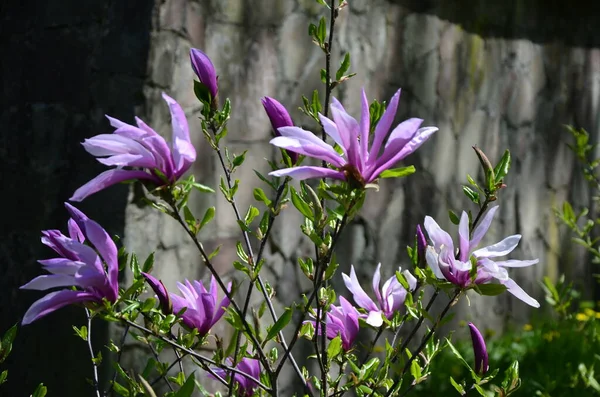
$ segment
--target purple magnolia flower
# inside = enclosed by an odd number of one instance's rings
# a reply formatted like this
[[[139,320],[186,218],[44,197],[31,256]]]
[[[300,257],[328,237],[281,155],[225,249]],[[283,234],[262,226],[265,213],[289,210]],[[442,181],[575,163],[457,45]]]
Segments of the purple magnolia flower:
[[[417,247],[417,256],[419,264],[424,263],[423,261],[425,260],[426,254],[427,241],[420,225],[417,225],[416,231]]]
[[[347,351],[351,349],[359,330],[359,320],[360,314],[354,306],[342,296],[340,296],[340,306],[331,305],[331,310],[326,313],[326,332],[327,338],[331,340],[340,335],[343,349]],[[317,327],[314,320],[308,320],[316,327]],[[316,331],[320,335],[321,333],[321,327]]]
[[[267,97],[263,97],[261,101],[273,128],[274,131],[277,136],[281,135],[278,130],[279,128],[284,127],[290,127],[294,126],[292,119],[288,112],[282,104],[273,98]],[[292,151],[286,151],[292,161],[292,164],[296,164],[299,155]]]
[[[163,138],[140,119],[136,117],[137,127],[108,116],[111,126],[116,128],[113,134],[101,134],[85,140],[82,145],[91,154],[97,157],[100,163],[118,168],[105,171],[78,189],[70,200],[75,201],[81,201],[90,195],[117,183],[130,180],[147,180],[157,185],[163,185],[175,182],[188,170],[196,158],[196,152],[190,140],[188,125],[186,117],[180,105],[173,99],[163,93],[163,97],[169,106],[172,120],[173,136],[172,149]],[[135,169],[123,169],[130,166]]]
[[[206,86],[213,100],[218,96],[218,78],[213,64],[209,57],[203,52],[197,49],[193,48],[190,51],[190,58],[192,67],[200,82]]]
[[[172,313],[179,313],[182,309],[186,308],[185,312],[181,315],[184,324],[191,328],[196,328],[201,336],[206,335],[218,320],[222,317],[230,303],[229,299],[225,296],[221,301],[217,303],[218,295],[218,285],[215,278],[211,276],[211,283],[209,292],[199,281],[190,282],[186,279],[185,284],[177,283],[180,291],[184,297],[166,291],[161,282],[149,274],[143,273],[144,276],[157,295],[162,307],[165,301],[170,300],[172,304]],[[228,292],[230,292],[231,284],[228,285]],[[168,297],[164,295],[168,293]]]
[[[261,370],[259,360],[245,357],[233,368],[235,368],[243,373],[248,375],[257,380],[260,380]],[[258,388],[258,384],[253,380],[239,373],[234,373],[233,376],[234,384],[238,383],[238,392],[242,393],[241,396],[246,397],[251,397],[256,389]],[[221,368],[216,368],[212,370],[222,378],[226,378],[231,372]],[[226,360],[227,365],[231,366],[232,362],[231,357]]]
[[[469,236],[468,215],[463,211],[459,225],[459,249],[455,251],[453,241],[449,234],[440,228],[433,218],[426,216],[424,226],[434,245],[427,248],[426,259],[436,277],[444,279],[462,288],[469,288],[477,284],[489,283],[494,278],[507,287],[508,291],[522,301],[534,307],[540,307],[539,303],[529,295],[509,277],[506,268],[515,267],[524,267],[536,264],[540,260],[514,260],[494,261],[490,258],[505,256],[514,250],[521,239],[521,235],[512,235],[493,245],[475,250],[488,230],[499,206],[495,206],[488,211],[474,231],[471,240]],[[472,262],[477,266],[475,278],[471,278]]]
[[[278,129],[281,136],[270,140],[273,145],[304,155],[325,161],[332,165],[335,169],[316,166],[303,166],[283,169],[271,172],[270,175],[279,176],[289,176],[299,180],[321,177],[357,182],[363,186],[374,181],[384,171],[391,168],[399,161],[405,158],[423,144],[439,128],[433,127],[419,128],[423,120],[414,118],[402,122],[388,135],[397,110],[400,94],[400,90],[393,96],[386,110],[375,128],[374,135],[370,149],[369,144],[370,119],[369,106],[366,95],[363,89],[362,94],[362,110],[360,122],[349,115],[338,100],[333,98],[331,106],[332,120],[319,114],[321,122],[326,132],[342,150],[342,155],[314,134],[298,127],[283,127]],[[383,144],[387,136],[387,142]]]
[[[383,323],[382,315],[386,317],[388,320],[392,318],[394,314],[402,308],[406,299],[407,291],[398,281],[395,275],[386,281],[380,291],[380,272],[381,264],[379,264],[374,274],[372,287],[378,302],[376,303],[369,297],[361,286],[357,278],[353,266],[351,266],[350,276],[342,273],[345,285],[352,294],[355,301],[361,308],[367,310],[368,314],[361,314],[360,317],[365,318],[367,323],[374,327],[380,327]],[[415,277],[409,272],[406,269],[403,273],[409,285],[411,291],[415,289],[417,281]]]
[[[57,230],[47,230],[42,232],[42,243],[51,248],[60,255],[56,258],[38,261],[50,274],[38,276],[20,288],[35,290],[44,290],[60,287],[76,287],[76,289],[64,289],[49,293],[34,303],[28,310],[23,319],[22,324],[28,324],[64,306],[76,303],[91,302],[100,303],[105,299],[114,303],[118,297],[118,258],[116,246],[105,230],[97,223],[90,219],[80,211],[69,204],[64,203],[72,218],[68,222],[69,238]],[[84,244],[87,239],[88,245]]]
[[[475,372],[480,375],[484,375],[488,371],[489,367],[488,362],[488,354],[484,338],[483,337],[480,332],[473,323],[468,323],[470,331],[474,353],[475,361]]]
[[[142,274],[150,286],[156,294],[160,304],[163,313],[167,315],[173,313],[173,305],[170,298],[167,290],[162,281],[155,278],[148,273],[141,272]]]

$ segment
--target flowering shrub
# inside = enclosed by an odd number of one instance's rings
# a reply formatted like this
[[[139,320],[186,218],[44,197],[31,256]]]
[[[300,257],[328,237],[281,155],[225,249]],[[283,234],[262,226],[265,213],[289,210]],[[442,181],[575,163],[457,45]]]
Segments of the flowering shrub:
[[[349,114],[338,100],[331,96],[333,89],[352,77],[349,53],[334,74],[329,61],[323,72],[325,103],[321,103],[319,93],[304,99],[303,113],[315,123],[310,130],[296,126],[284,106],[269,96],[261,99],[276,136],[269,143],[284,150],[267,176],[256,173],[273,191],[255,188],[254,197],[264,208],[239,209],[235,199],[239,184],[233,174],[244,165],[245,153],[233,156],[225,145],[228,121],[234,109],[228,98],[220,97],[217,72],[208,55],[197,49],[190,50],[191,66],[199,80],[194,82],[194,91],[202,106],[201,131],[190,131],[180,104],[163,93],[171,114],[173,137],[170,145],[138,117],[135,126],[109,117],[115,133],[97,135],[83,142],[84,149],[105,165],[117,167],[104,172],[74,192],[71,201],[79,201],[118,182],[135,181],[144,185],[146,202],[177,221],[197,249],[211,277],[208,290],[201,280],[180,280],[178,294],[168,290],[151,270],[167,264],[155,263],[152,255],[141,264],[135,255],[119,251],[102,227],[69,204],[68,236],[54,230],[45,231],[42,242],[55,250],[60,257],[41,261],[45,272],[21,288],[44,290],[58,288],[33,304],[21,323],[28,324],[66,305],[81,305],[89,317],[87,325],[75,327],[78,335],[88,343],[93,366],[93,387],[96,396],[117,395],[123,396],[158,395],[185,397],[197,392],[249,396],[341,396],[348,392],[361,396],[404,396],[429,378],[434,357],[446,348],[456,351],[471,373],[469,381],[451,381],[456,391],[474,390],[484,396],[499,370],[489,369],[485,340],[475,325],[469,323],[475,359],[473,366],[464,360],[449,340],[441,340],[437,330],[467,289],[483,295],[497,295],[507,291],[534,308],[540,305],[509,277],[507,268],[535,265],[537,260],[497,259],[512,253],[522,236],[516,234],[488,247],[478,248],[499,207],[489,205],[498,199],[512,160],[507,150],[494,168],[481,149],[474,148],[483,168],[485,179],[479,183],[468,176],[469,185],[462,187],[473,207],[450,219],[458,225],[458,244],[432,218],[422,213],[425,232],[416,224],[415,242],[400,269],[397,264],[379,264],[372,278],[373,299],[362,286],[352,265],[350,275],[341,275],[348,290],[336,293],[330,284],[338,266],[335,254],[341,234],[378,187],[380,179],[407,177],[417,171],[411,166],[396,166],[435,136],[438,127],[421,127],[423,119],[411,118],[396,125],[394,121],[400,98],[399,89],[387,104],[375,101],[370,104],[364,89],[360,95],[361,113],[358,119]],[[196,183],[193,176],[183,177],[197,157],[189,135],[202,133],[223,168],[220,192],[231,206],[240,227],[240,241],[236,247],[239,260],[232,264],[249,286],[245,295],[216,272],[212,260],[220,252],[207,252],[197,234],[216,216],[212,207],[198,217],[186,203],[194,190],[214,194],[214,189]],[[280,212],[297,210],[304,218],[300,228],[315,247],[314,256],[300,258],[297,265],[313,287],[285,310],[276,310],[272,300],[278,287],[270,285],[262,270],[266,260],[262,251]],[[134,374],[122,366],[119,354],[112,358],[116,372],[105,385],[100,382],[98,367],[101,357],[90,338],[93,318],[118,324],[153,352],[142,374]],[[336,18],[343,12],[346,1],[319,2],[330,15],[329,28],[324,17],[309,29],[312,38],[330,60]],[[505,396],[514,390],[519,375],[514,364],[506,374],[509,383],[496,384],[493,389]],[[357,334],[364,328],[376,329],[376,335],[367,350],[356,344]],[[118,285],[119,264],[130,267],[134,278],[130,285]],[[291,391],[283,388],[282,369],[290,368],[299,387]],[[213,329],[223,319],[230,324],[233,336],[228,341]],[[258,309],[249,304],[254,289],[263,296]],[[433,308],[434,300],[447,295],[446,304],[437,314]],[[199,371],[184,374],[183,359],[196,365]],[[110,341],[109,349],[120,354],[123,341]],[[169,362],[159,353],[167,347],[176,354]],[[297,347],[301,337],[311,341],[309,351]],[[210,390],[204,380],[213,379],[217,385]],[[392,276],[381,285],[381,272]],[[204,344],[216,345],[207,356]],[[292,187],[291,179],[299,180],[299,188]],[[320,165],[305,165],[313,158]]]

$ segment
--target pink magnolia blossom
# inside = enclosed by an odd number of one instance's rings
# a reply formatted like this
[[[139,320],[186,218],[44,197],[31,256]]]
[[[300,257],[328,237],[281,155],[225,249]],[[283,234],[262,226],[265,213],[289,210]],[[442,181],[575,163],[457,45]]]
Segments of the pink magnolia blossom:
[[[532,266],[540,261],[538,259],[530,260],[511,260],[495,261],[491,259],[506,256],[516,248],[522,235],[512,235],[495,244],[475,250],[488,230],[499,206],[496,206],[487,211],[481,222],[474,230],[470,239],[468,214],[463,211],[459,225],[459,244],[458,251],[456,251],[451,236],[446,232],[428,215],[425,219],[424,226],[433,244],[427,248],[426,258],[427,262],[437,277],[448,281],[462,288],[469,288],[477,284],[485,284],[495,279],[507,287],[508,291],[522,301],[534,307],[540,307],[539,303],[529,295],[509,277],[507,268]],[[477,267],[474,279],[471,275],[473,262]]]
[[[396,115],[400,94],[400,90],[393,96],[386,110],[375,128],[371,146],[370,144],[370,121],[369,104],[364,89],[362,95],[362,109],[360,122],[349,115],[338,100],[333,98],[331,106],[332,120],[322,115],[319,116],[326,133],[343,150],[341,155],[335,149],[313,133],[298,127],[282,127],[277,130],[282,135],[272,139],[271,144],[284,149],[329,163],[333,168],[317,166],[301,166],[277,170],[269,174],[275,176],[288,176],[300,180],[311,178],[329,178],[356,182],[363,186],[376,180],[382,172],[389,169],[420,147],[439,128],[433,127],[420,128],[423,119],[412,118],[399,124],[388,134]]]

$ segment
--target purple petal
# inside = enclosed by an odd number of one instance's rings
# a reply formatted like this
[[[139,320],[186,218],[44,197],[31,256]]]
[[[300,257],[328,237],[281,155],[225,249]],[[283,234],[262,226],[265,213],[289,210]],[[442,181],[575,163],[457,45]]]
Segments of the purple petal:
[[[525,267],[533,265],[539,263],[539,259],[535,259],[533,260],[513,260],[499,261],[495,261],[496,265],[500,266],[501,267]]]
[[[470,255],[469,247],[469,219],[467,213],[463,210],[461,217],[459,225],[459,239],[460,261],[467,261]]]
[[[209,332],[213,324],[213,317],[214,319],[216,301],[212,295],[208,293],[200,295],[200,300],[202,304],[202,308],[197,311],[202,312],[203,320],[197,324],[201,326],[199,328],[199,332],[205,334]]]
[[[334,141],[338,145],[342,148],[343,152],[346,157],[348,156],[346,147],[344,146],[344,142],[335,123],[333,121],[319,113],[319,117],[325,131],[327,135],[329,135]]]
[[[397,111],[401,90],[399,89],[390,100],[390,102],[381,118],[375,127],[373,144],[372,144],[369,155],[370,163],[374,164],[375,159],[378,157],[381,146],[389,131],[394,120]]]
[[[73,276],[77,271],[85,263],[78,261],[74,261],[70,259],[66,258],[54,258],[52,259],[42,260],[38,260],[38,263],[42,264],[43,268],[53,274],[65,274]]]
[[[470,242],[471,250],[478,246],[481,241],[487,232],[491,225],[495,215],[498,210],[499,206],[494,207],[490,208],[481,221],[473,231],[473,237]]]
[[[76,221],[73,219],[69,219],[68,224],[69,235],[71,239],[75,240],[79,242],[83,242],[85,241],[85,237],[82,232]]]
[[[540,304],[534,299],[530,296],[519,286],[517,284],[514,280],[510,279],[502,282],[507,288],[508,292],[512,294],[516,297],[521,300],[525,303],[533,307],[538,308],[540,307]]]
[[[365,320],[366,323],[376,328],[380,327],[383,323],[383,319],[381,311],[377,310],[378,311],[371,311],[369,312],[367,317]]]
[[[190,140],[189,129],[187,119],[183,110],[179,104],[175,100],[164,93],[162,93],[163,99],[167,102],[170,111],[173,133],[172,153],[176,172],[176,178],[180,177],[183,173],[189,169],[192,164],[196,159],[196,151]]]
[[[361,153],[361,157],[365,163],[369,157],[368,148],[369,143],[370,121],[370,112],[368,100],[365,91],[363,87],[362,91],[361,100],[362,105],[361,110],[361,115],[359,133],[359,137]]]
[[[445,278],[439,266],[438,255],[433,247],[429,246],[427,247],[426,256],[426,261],[432,270],[435,276],[440,279],[445,279]]]
[[[377,311],[378,309],[377,305],[373,301],[366,293],[360,284],[358,280],[355,272],[353,266],[351,266],[350,278],[346,274],[342,274],[343,279],[347,289],[353,294],[354,301],[361,307],[369,311]]]
[[[157,296],[164,314],[171,314],[173,311],[173,305],[171,302],[168,291],[162,282],[154,277],[148,273],[142,272],[142,275],[150,286]]]
[[[297,180],[303,180],[311,178],[328,178],[340,180],[345,180],[345,176],[342,172],[332,169],[314,166],[301,166],[299,167],[295,167],[282,169],[270,172],[269,175],[279,177],[288,176]]]
[[[482,248],[473,252],[473,255],[478,258],[500,257],[508,254],[514,250],[517,246],[521,238],[521,235],[513,235],[508,237],[497,243],[487,247]]]
[[[357,121],[351,116],[344,111],[332,106],[331,111],[333,119],[344,142],[347,154],[348,162],[353,165],[362,173],[364,166],[364,162],[362,161],[358,139],[360,127]]]
[[[424,226],[429,236],[433,243],[436,250],[439,251],[442,245],[449,247],[451,251],[454,251],[454,247],[452,239],[450,235],[442,229],[432,217],[426,216],[424,223]]]
[[[293,122],[286,108],[279,102],[273,98],[269,97],[265,97],[261,99],[261,102],[269,119],[275,134],[279,135],[278,128],[285,127],[294,126]]]
[[[201,83],[207,87],[213,99],[217,97],[218,91],[216,72],[213,63],[207,55],[198,49],[192,48],[190,51],[190,58],[193,70],[199,79]]]
[[[274,138],[269,142],[274,145],[294,152],[323,160],[329,162],[337,167],[341,167],[345,164],[345,160],[338,154],[332,146],[324,142],[311,132],[302,129],[298,127],[282,127],[277,130],[282,135]]]
[[[402,142],[400,141],[393,145],[386,146],[383,154],[376,162],[376,168],[368,174],[368,180],[371,181],[377,178],[381,172],[394,166],[399,161],[403,159],[418,149],[422,144],[428,140],[430,136],[439,129],[436,127],[426,127],[418,130],[414,137],[407,143],[397,146]]]
[[[89,196],[110,186],[124,181],[140,179],[157,181],[157,178],[143,171],[116,169],[112,169],[104,172],[77,189],[70,199],[72,201],[80,202]]]
[[[85,140],[82,145],[89,153],[97,157],[104,156],[110,157],[98,159],[98,161],[105,165],[141,167],[148,168],[156,168],[156,163],[154,155],[148,149],[138,142],[132,139],[116,134],[101,134]]]
[[[415,289],[417,285],[417,279],[411,274],[409,270],[404,270],[402,273],[407,281],[409,285],[409,290],[411,291],[415,290]]]
[[[475,372],[480,375],[482,375],[486,373],[489,367],[488,364],[488,354],[486,346],[485,341],[479,330],[477,329],[473,323],[468,323],[470,330],[475,360]]]
[[[35,278],[30,281],[26,284],[20,287],[20,289],[39,290],[44,290],[59,287],[73,286],[77,285],[74,276],[70,275],[62,274],[52,274],[50,275],[42,275]]]
[[[47,294],[42,298],[32,304],[25,314],[22,323],[24,325],[29,324],[46,315],[62,307],[75,303],[87,301],[95,301],[97,300],[92,293],[82,291],[66,290],[62,290]]]
[[[372,285],[373,290],[378,302],[380,302],[379,303],[381,307],[382,301],[383,303],[382,298],[380,291],[380,281],[381,277],[380,273],[381,263],[379,263],[373,276]]]
[[[219,304],[219,306],[214,315],[213,320],[213,324],[220,320],[220,319],[223,315],[225,313],[225,309],[230,305],[230,301],[226,294]],[[230,282],[227,286],[227,291],[230,292],[231,290],[232,283]]]
[[[470,251],[477,247],[488,230],[494,217],[497,210],[498,210],[499,206],[495,206],[490,208],[485,215],[479,224],[478,224],[473,232],[473,236],[470,242]]]
[[[108,272],[108,281],[113,293],[112,296],[105,297],[111,301],[115,301],[118,296],[118,251],[115,244],[108,234],[99,224],[89,219],[86,223],[86,233],[89,240],[92,243],[103,259],[107,266]]]

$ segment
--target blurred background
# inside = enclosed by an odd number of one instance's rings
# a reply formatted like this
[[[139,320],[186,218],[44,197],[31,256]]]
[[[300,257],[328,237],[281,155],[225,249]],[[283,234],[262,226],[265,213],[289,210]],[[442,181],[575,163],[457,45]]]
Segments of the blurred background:
[[[563,125],[585,128],[596,143],[600,128],[600,4],[543,0],[351,0],[337,20],[334,47],[334,65],[349,51],[355,76],[333,92],[349,112],[358,116],[360,88],[364,87],[369,99],[387,100],[402,87],[398,121],[418,116],[441,130],[407,161],[417,167],[417,173],[406,179],[382,182],[378,193],[370,192],[362,214],[345,233],[339,258],[345,273],[353,263],[362,276],[369,277],[379,261],[386,278],[399,266],[408,264],[405,247],[413,241],[415,227],[429,214],[449,228],[448,210],[472,209],[461,188],[467,173],[480,178],[479,163],[470,146],[480,146],[494,163],[508,147],[513,155],[512,168],[498,202],[501,207],[487,242],[515,233],[524,235],[515,258],[540,258],[540,264],[511,272],[516,281],[543,304],[536,312],[507,293],[495,298],[471,296],[469,306],[464,301],[454,322],[472,321],[496,338],[551,313],[539,282],[544,275],[554,282],[564,273],[587,300],[600,300],[586,251],[571,243],[571,234],[551,211],[568,199],[576,207],[591,206],[595,193],[583,179],[580,166],[566,143],[573,141]],[[250,149],[241,170],[240,208],[253,204],[252,188],[258,182],[252,170],[268,171],[267,159],[279,154],[268,143],[272,132],[259,98],[272,95],[288,107],[296,124],[314,127],[299,111],[302,96],[322,87],[318,70],[324,66],[324,55],[307,34],[308,24],[318,21],[324,9],[314,0],[3,0],[0,5],[1,90],[0,109],[0,159],[4,209],[0,238],[0,333],[15,324],[39,294],[17,289],[40,272],[36,261],[52,254],[39,242],[40,229],[65,229],[67,217],[63,205],[75,189],[104,169],[79,144],[85,138],[112,131],[104,114],[132,123],[135,114],[170,139],[169,112],[159,95],[163,90],[184,106],[199,156],[192,173],[204,184],[217,186],[220,168],[199,130],[199,105],[193,94],[189,48],[200,48],[211,57],[219,75],[219,96],[231,98],[233,109],[226,145],[234,152]],[[20,330],[8,364],[10,379],[0,393],[9,396],[28,395],[40,381],[47,385],[52,396],[83,396],[91,391],[84,378],[91,376],[87,346],[75,337],[70,324],[84,324],[83,311],[69,307]],[[178,280],[205,276],[199,256],[173,220],[133,203],[129,186],[120,185],[98,194],[78,206],[142,258],[156,250],[155,273],[172,289]],[[300,219],[292,208],[283,214],[270,244],[268,280],[280,291],[278,304],[289,305],[301,292],[295,259],[313,251],[295,224]],[[230,269],[240,231],[226,201],[218,194],[193,196],[195,209],[216,205],[217,218],[201,237],[207,246],[223,245],[215,264],[225,275]],[[118,332],[98,324],[94,332],[99,345]]]

